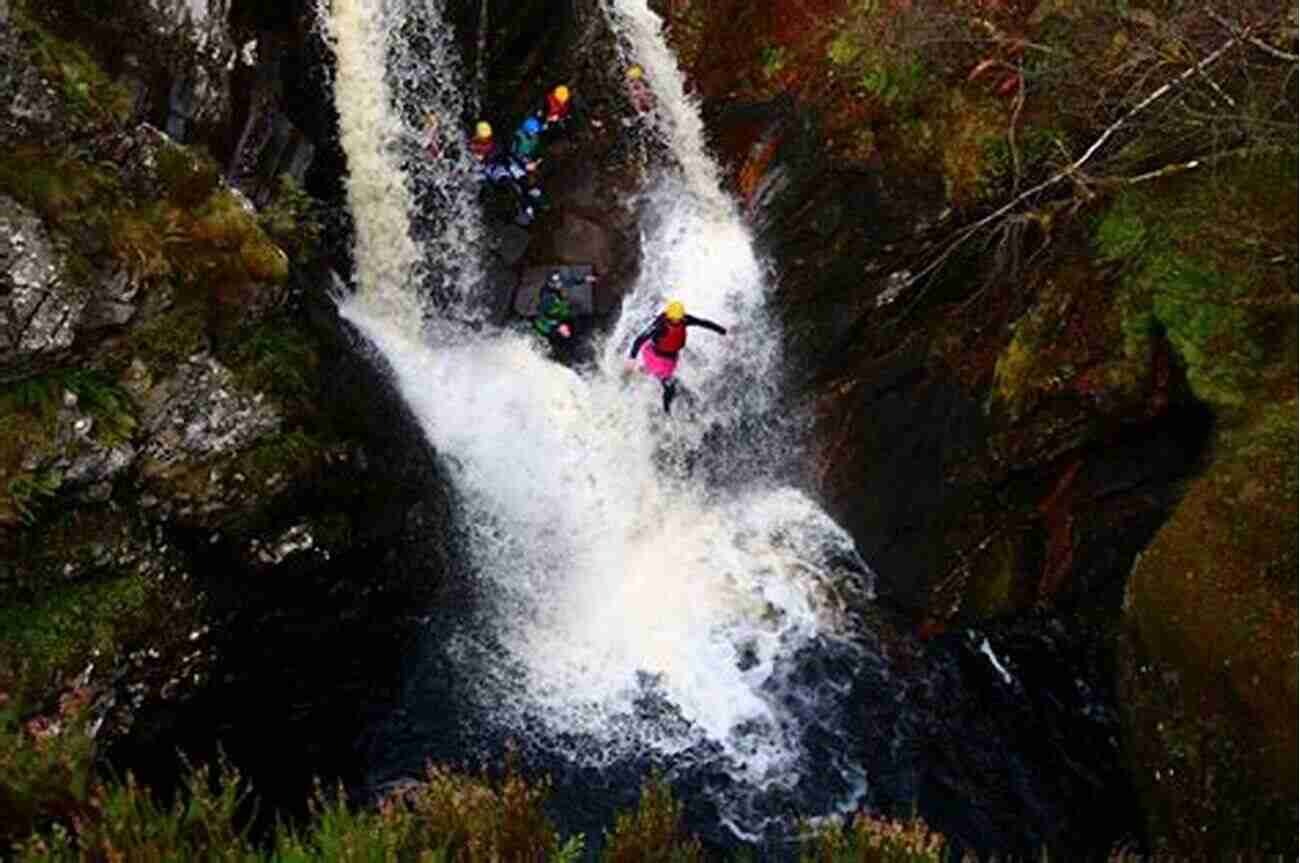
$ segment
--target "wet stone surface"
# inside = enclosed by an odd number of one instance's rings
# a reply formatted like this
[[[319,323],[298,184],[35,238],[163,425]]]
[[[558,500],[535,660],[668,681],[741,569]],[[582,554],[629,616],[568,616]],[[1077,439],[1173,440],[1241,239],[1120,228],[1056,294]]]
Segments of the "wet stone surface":
[[[71,346],[75,337],[77,325],[88,301],[85,289],[71,284],[65,278],[62,256],[37,216],[12,199],[0,196],[0,370],[29,362],[35,358],[56,353]]]

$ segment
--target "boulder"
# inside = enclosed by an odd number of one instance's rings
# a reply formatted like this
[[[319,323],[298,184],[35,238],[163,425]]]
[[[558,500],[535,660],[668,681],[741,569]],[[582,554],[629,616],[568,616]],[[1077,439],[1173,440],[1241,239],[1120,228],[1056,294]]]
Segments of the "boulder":
[[[564,212],[561,217],[560,223],[551,238],[552,248],[557,259],[563,263],[590,263],[598,273],[608,273],[615,267],[620,257],[616,250],[617,239],[603,226],[592,220],[573,212]]]

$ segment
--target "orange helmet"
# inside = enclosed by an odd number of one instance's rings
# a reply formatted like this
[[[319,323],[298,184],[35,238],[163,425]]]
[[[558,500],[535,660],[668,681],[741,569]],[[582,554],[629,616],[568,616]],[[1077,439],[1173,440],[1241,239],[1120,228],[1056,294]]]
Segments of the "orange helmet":
[[[553,93],[556,100],[561,103],[567,103],[570,97],[570,92],[566,85],[559,85],[554,88]]]

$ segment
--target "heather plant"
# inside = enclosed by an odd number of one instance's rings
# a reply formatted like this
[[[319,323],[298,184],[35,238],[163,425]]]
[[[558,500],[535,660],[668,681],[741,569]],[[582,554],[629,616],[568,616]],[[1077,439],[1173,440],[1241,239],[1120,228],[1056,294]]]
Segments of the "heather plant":
[[[697,839],[686,834],[682,820],[683,804],[674,799],[668,784],[661,776],[653,776],[643,784],[639,805],[635,811],[617,815],[612,835],[608,833],[602,859],[607,863],[645,863],[669,861],[673,863],[698,863],[704,859],[703,847]]]
[[[860,813],[845,825],[837,819],[829,819],[813,831],[800,856],[801,863],[938,863],[945,859],[945,841],[941,835],[932,831],[919,816],[903,821],[885,819]]]
[[[22,670],[0,671],[0,847],[5,847],[43,827],[53,818],[79,817],[89,811],[93,741],[86,732],[88,692],[77,688],[64,696],[50,715],[40,715],[19,701],[16,693],[28,687],[18,676]]]

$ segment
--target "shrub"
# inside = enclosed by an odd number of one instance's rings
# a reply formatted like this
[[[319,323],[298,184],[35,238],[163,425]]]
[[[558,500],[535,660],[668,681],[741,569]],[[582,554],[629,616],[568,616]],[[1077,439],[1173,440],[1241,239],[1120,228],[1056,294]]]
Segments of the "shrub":
[[[638,808],[634,812],[617,815],[613,835],[607,835],[603,858],[608,863],[661,863],[668,860],[674,863],[698,863],[704,859],[702,846],[697,839],[686,835],[682,822],[682,804],[673,799],[669,785],[662,777],[653,776],[643,784]]]
[[[31,685],[23,678],[31,674],[29,668],[0,669],[0,847],[7,847],[46,826],[51,819],[84,815],[89,809],[89,788],[93,743],[85,728],[88,720],[86,690],[74,690],[61,700],[53,716],[22,719],[25,705],[17,694]]]
[[[884,819],[859,813],[847,826],[834,819],[829,820],[814,831],[800,858],[802,863],[940,863],[944,858],[945,841],[942,836],[931,831],[922,819],[916,817],[903,821]]]

